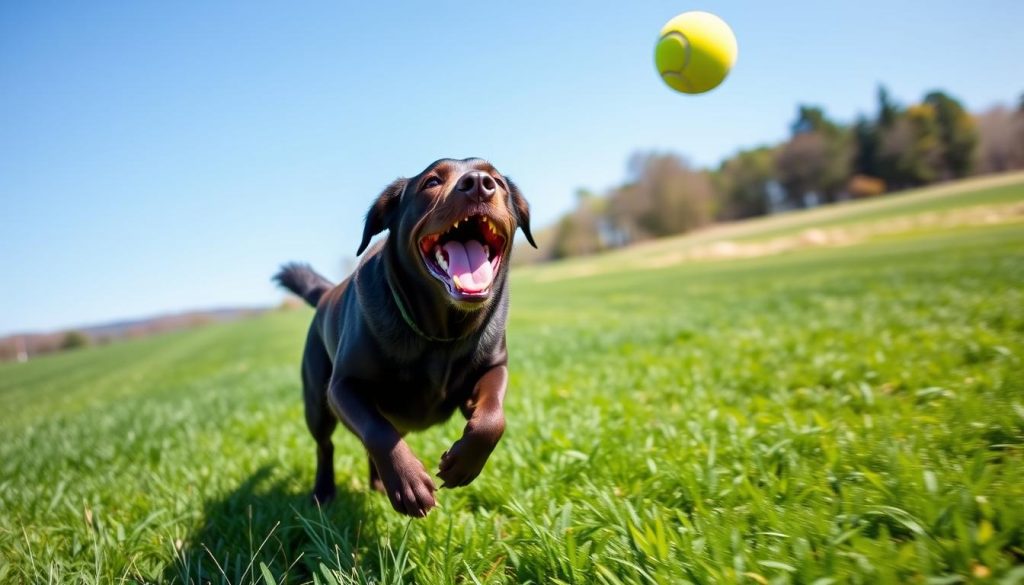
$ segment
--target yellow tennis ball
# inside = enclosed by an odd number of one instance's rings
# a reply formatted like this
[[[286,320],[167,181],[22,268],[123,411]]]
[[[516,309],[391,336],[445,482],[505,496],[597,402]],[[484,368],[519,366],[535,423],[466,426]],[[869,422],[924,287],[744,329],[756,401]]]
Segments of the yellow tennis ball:
[[[730,27],[721,18],[706,12],[692,11],[683,13],[669,20],[661,30],[655,53],[655,63],[664,82],[675,91],[691,94],[699,94],[713,89],[723,81],[736,61],[738,48],[736,39]]]

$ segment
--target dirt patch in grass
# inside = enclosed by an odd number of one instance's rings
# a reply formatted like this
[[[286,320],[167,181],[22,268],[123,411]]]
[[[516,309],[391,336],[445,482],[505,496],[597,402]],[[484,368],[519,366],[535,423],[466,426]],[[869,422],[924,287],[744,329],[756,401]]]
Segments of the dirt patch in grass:
[[[605,262],[600,258],[590,258],[559,265],[557,271],[547,267],[535,275],[536,282],[558,281],[615,272],[663,268],[682,263],[756,258],[813,248],[850,246],[877,238],[917,232],[1012,223],[1024,221],[1024,201],[998,205],[986,205],[908,215],[839,227],[811,227],[794,234],[756,241],[725,239],[685,243],[674,249],[662,250],[643,244],[618,256],[616,263]]]
[[[924,230],[946,229],[1018,222],[1024,220],[1024,202],[994,206],[981,206],[892,218],[869,223],[833,228],[809,228],[797,234],[762,241],[744,242],[724,240],[674,251],[637,260],[631,267],[636,268],[659,268],[689,261],[709,261],[763,257],[809,248],[830,246],[835,247],[852,245],[875,238]],[[565,278],[596,273],[596,267],[581,267],[591,269],[578,274],[582,270],[569,270],[557,275]]]

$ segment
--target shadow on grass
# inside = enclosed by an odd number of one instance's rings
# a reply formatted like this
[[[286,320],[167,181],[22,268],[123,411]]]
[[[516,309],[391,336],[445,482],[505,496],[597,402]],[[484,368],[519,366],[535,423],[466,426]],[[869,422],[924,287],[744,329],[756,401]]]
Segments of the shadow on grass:
[[[360,549],[372,548],[377,538],[367,512],[368,500],[377,495],[366,491],[351,491],[340,485],[335,501],[322,509],[311,503],[307,492],[297,493],[284,487],[283,482],[267,483],[272,471],[268,466],[257,471],[226,497],[208,502],[204,509],[204,525],[179,546],[175,561],[164,573],[163,582],[198,584],[213,583],[249,584],[262,583],[304,583],[312,581],[316,573],[320,582],[324,582],[324,572],[329,569],[350,575],[353,581],[362,581],[359,576],[378,573],[378,556],[372,553],[364,560],[359,554]]]

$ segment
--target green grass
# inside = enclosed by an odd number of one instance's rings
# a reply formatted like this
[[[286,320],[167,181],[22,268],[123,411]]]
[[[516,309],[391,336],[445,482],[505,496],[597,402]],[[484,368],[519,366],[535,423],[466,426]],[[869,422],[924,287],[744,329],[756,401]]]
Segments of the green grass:
[[[515,273],[509,340],[512,372],[505,437],[479,479],[468,488],[440,493],[441,507],[419,522],[397,516],[380,495],[367,492],[365,457],[356,441],[341,431],[336,435],[339,501],[321,512],[305,501],[313,477],[314,449],[303,424],[297,368],[309,312],[277,313],[253,320],[0,366],[0,582],[110,582],[125,581],[381,583],[898,583],[1024,583],[1024,226],[1009,224],[907,233],[840,248],[820,247],[756,259],[678,264],[658,270],[621,271],[545,282],[533,268]],[[460,430],[459,420],[410,438],[411,446],[431,468]]]

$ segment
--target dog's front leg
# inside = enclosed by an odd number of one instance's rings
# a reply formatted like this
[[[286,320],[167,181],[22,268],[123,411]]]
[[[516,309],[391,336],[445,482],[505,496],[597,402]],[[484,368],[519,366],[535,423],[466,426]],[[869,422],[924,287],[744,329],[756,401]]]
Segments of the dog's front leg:
[[[328,394],[329,402],[335,414],[361,441],[367,450],[379,473],[389,500],[396,511],[415,517],[424,517],[436,504],[434,493],[436,489],[423,464],[419,461],[394,427],[360,391],[360,382],[349,379],[331,380]]]
[[[502,365],[488,370],[477,383],[469,403],[464,410],[468,419],[461,438],[453,444],[451,448],[442,455],[438,475],[444,482],[442,486],[450,488],[467,485],[477,477],[504,432],[505,422],[503,410],[503,401],[507,385],[508,371],[506,366]]]

